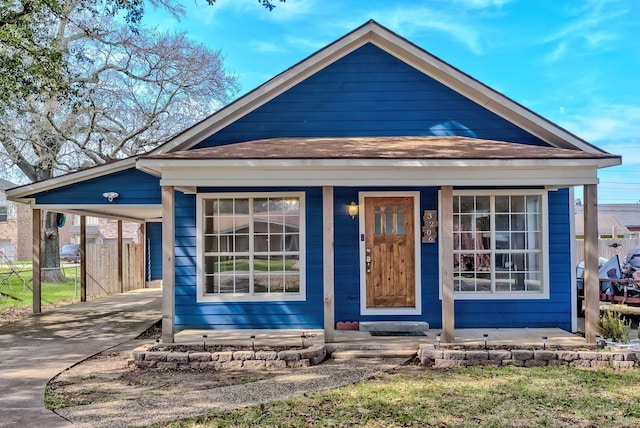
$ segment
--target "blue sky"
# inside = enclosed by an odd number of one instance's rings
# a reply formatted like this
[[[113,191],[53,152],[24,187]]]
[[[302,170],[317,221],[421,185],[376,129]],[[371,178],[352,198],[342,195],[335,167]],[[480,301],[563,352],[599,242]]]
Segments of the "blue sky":
[[[288,0],[269,12],[254,0],[218,0],[213,7],[200,0],[195,3],[185,2],[188,7],[186,17],[179,21],[150,9],[145,17],[146,23],[164,30],[185,31],[193,38],[225,54],[227,69],[239,76],[242,95],[369,20],[373,19],[436,56],[586,140],[612,153],[623,155],[623,166],[600,170],[599,203],[640,203],[640,0],[456,0],[394,1],[372,0]],[[577,187],[576,197],[581,197],[581,189]]]

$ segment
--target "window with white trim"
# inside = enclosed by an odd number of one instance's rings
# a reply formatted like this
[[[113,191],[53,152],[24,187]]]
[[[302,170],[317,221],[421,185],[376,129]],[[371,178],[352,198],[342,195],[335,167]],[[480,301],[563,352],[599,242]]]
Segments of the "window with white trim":
[[[8,207],[5,205],[1,205],[0,208],[0,222],[7,222],[8,220]]]
[[[544,292],[544,258],[546,242],[544,228],[546,206],[544,193],[512,193],[480,194],[454,193],[453,221],[454,227],[454,291],[460,295],[467,294],[508,294],[513,295],[540,294]]]
[[[286,194],[232,194],[198,195],[198,204],[200,237],[198,241],[199,263],[199,294],[206,300],[226,299],[231,300],[267,300],[271,298],[281,300],[300,300],[304,297],[304,197],[302,193]]]

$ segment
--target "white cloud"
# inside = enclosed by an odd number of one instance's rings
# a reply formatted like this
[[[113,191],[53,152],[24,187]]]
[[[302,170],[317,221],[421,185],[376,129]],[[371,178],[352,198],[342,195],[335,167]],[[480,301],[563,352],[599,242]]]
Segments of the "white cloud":
[[[456,3],[460,4],[464,7],[476,9],[484,9],[494,7],[500,8],[506,4],[510,3],[513,0],[457,0]]]
[[[281,44],[274,43],[268,42],[261,40],[252,40],[249,42],[249,46],[252,51],[263,53],[273,53],[284,52],[286,51]]]
[[[560,42],[553,51],[546,56],[544,57],[543,61],[548,63],[549,62],[554,62],[559,60],[563,58],[567,51],[567,43],[564,42]]]
[[[573,115],[567,118],[562,125],[587,141],[596,143],[600,141],[609,140],[622,141],[622,145],[626,141],[638,141],[638,130],[640,130],[640,106],[634,105],[599,104],[583,114],[577,115]]]
[[[480,39],[480,31],[467,22],[461,19],[460,12],[456,13],[455,9],[438,9],[407,7],[398,7],[386,19],[390,24],[391,28],[409,38],[415,33],[425,30],[429,30],[442,33],[467,46],[468,49],[475,54],[481,55],[485,52]]]

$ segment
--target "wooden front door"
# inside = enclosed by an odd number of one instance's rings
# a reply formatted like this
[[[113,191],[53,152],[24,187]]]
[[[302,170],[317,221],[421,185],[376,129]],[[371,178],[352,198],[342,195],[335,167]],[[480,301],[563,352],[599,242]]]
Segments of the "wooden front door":
[[[414,224],[414,197],[364,197],[365,211],[365,253],[366,285],[366,308],[400,308],[415,307],[415,247]]]

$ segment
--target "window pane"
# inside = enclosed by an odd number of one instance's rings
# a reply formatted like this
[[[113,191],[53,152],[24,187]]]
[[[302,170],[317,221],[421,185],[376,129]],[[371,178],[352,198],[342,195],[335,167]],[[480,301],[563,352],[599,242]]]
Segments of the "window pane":
[[[300,291],[300,278],[299,274],[293,274],[289,273],[284,277],[285,281],[285,289],[284,291],[288,293],[296,293]]]
[[[259,235],[255,235],[254,238],[254,251],[257,252],[267,252],[269,248],[269,239],[268,235],[264,235],[263,234]]]
[[[471,213],[475,212],[475,206],[474,197],[472,196],[462,196],[464,197],[460,197],[460,208],[459,212],[462,213]]]
[[[400,235],[404,235],[405,233],[405,216],[403,213],[399,213],[398,215],[397,213],[397,234]]]
[[[476,209],[475,211],[479,213],[489,213],[490,209],[490,197],[488,196],[479,196],[477,197],[476,198]]]
[[[233,203],[233,199],[219,199],[214,201],[214,209],[217,215],[232,215],[234,211]]]
[[[205,236],[204,251],[207,252],[217,252],[219,251],[219,247],[218,242],[219,238],[216,236]]]
[[[235,280],[235,293],[249,293],[250,289],[250,278],[248,274],[244,274],[240,275],[236,275]]]
[[[511,212],[516,213],[522,213],[526,212],[525,205],[525,196],[511,196]]]
[[[249,252],[249,235],[247,234],[245,235],[235,235],[234,240],[234,251],[237,252],[245,253]]]
[[[270,292],[269,281],[269,275],[267,274],[256,274],[254,277],[254,292],[257,293],[266,293]]]
[[[385,218],[385,228],[384,235],[391,235],[395,234],[394,221],[393,207],[388,206],[387,208],[386,206],[386,213],[384,214]]]
[[[234,283],[234,274],[216,274],[216,282],[218,285],[219,293],[227,294],[235,292]]]
[[[374,235],[378,236],[382,235],[382,218],[381,214],[376,213],[374,216]]]
[[[298,252],[299,250],[299,236],[296,234],[290,234],[285,236],[285,246],[284,250],[287,252]]]
[[[510,210],[510,200],[509,196],[496,196],[495,199],[495,209],[496,213],[508,213]]]

